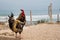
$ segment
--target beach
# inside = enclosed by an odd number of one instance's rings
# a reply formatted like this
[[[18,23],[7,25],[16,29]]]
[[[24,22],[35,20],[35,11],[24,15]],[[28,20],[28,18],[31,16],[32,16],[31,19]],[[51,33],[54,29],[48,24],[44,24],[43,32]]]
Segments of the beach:
[[[0,40],[60,40],[60,5],[58,5],[60,2],[60,0],[0,0]],[[20,33],[19,35],[20,32],[21,30],[22,32],[20,37]],[[19,33],[17,33],[17,37],[15,32],[18,32],[19,32]],[[17,28],[19,29],[16,29]]]
[[[42,24],[33,25],[24,27],[23,31],[21,35],[22,37],[22,39],[16,38],[15,38],[14,34],[15,36],[14,32],[12,32],[9,28],[9,27],[4,28],[6,29],[1,29],[3,26],[1,24],[0,27],[0,40],[60,40],[60,24],[52,23],[54,24],[44,23],[40,23]],[[19,34],[18,35],[19,37]]]

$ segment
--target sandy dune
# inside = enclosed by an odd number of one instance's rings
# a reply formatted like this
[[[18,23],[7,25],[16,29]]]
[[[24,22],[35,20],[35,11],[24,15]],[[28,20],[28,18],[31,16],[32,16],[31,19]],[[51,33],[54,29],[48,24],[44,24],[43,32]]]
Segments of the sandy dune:
[[[0,40],[60,40],[60,24],[38,24],[38,25],[28,26],[28,27],[24,27],[24,29],[21,35],[23,38],[22,39],[19,39],[19,38],[15,38],[15,36],[14,36],[14,32],[11,31],[10,29],[5,29],[5,30],[3,30],[3,31],[1,29],[0,34],[1,36],[0,36]],[[4,35],[3,37],[2,35]],[[8,31],[7,31],[8,30]],[[2,32],[1,31],[2,31]],[[5,31],[5,32],[4,32]],[[5,35],[4,34],[5,34]],[[7,35],[8,34],[8,35]]]

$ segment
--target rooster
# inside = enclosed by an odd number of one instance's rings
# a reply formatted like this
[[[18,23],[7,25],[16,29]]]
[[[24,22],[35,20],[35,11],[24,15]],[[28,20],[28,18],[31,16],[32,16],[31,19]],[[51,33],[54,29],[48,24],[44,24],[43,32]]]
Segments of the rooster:
[[[14,16],[12,12],[10,17],[8,14],[9,20],[8,21],[10,29],[14,32],[16,33],[16,37],[17,37],[17,33],[19,33],[20,35],[21,38],[21,32],[23,31],[23,28],[25,24],[25,19],[24,22],[21,21],[23,18],[20,20],[16,19],[15,21]]]

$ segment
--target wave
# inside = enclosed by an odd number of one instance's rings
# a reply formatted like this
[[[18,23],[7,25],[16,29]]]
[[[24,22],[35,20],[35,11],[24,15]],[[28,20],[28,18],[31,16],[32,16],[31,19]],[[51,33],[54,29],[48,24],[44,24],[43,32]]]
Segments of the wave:
[[[32,21],[36,21],[44,19],[47,20],[51,19],[49,17],[49,15],[32,15]],[[0,22],[4,21],[8,21],[8,16],[0,16]],[[53,21],[57,21],[57,15],[52,15]],[[29,21],[30,21],[30,16],[26,16],[26,20]],[[15,20],[18,16],[14,16]],[[59,17],[60,17],[60,16],[59,15]],[[59,18],[59,20],[60,20],[60,19]]]

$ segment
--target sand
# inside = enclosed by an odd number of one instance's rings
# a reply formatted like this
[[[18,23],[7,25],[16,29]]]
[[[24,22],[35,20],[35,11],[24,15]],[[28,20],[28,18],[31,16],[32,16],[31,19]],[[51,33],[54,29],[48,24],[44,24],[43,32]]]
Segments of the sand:
[[[21,33],[22,39],[16,38],[15,38],[14,34],[15,36],[14,32],[12,32],[9,28],[4,30],[0,30],[0,40],[60,40],[60,24],[50,24],[45,23],[41,24],[35,25],[24,27],[22,34]],[[7,32],[7,30],[8,30],[8,31]],[[8,35],[7,36],[7,34],[8,34]]]

